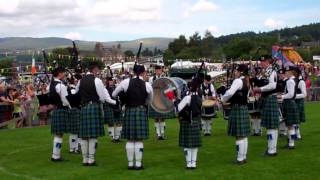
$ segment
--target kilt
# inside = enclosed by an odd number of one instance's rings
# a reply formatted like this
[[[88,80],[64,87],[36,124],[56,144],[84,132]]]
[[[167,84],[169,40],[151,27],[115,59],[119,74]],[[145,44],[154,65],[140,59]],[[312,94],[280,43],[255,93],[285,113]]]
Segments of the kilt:
[[[295,100],[289,99],[284,99],[283,103],[284,111],[284,117],[286,125],[289,126],[296,124],[299,124],[299,113],[296,105]]]
[[[64,109],[61,109],[59,108],[52,111],[51,120],[51,133],[54,134],[60,134],[67,133],[67,123],[69,116],[68,110]]]
[[[82,107],[81,106],[80,115],[80,119],[79,134],[78,134],[80,138],[95,138],[100,137],[105,135],[104,127],[103,114],[102,109],[99,103],[91,103],[93,104],[88,104]]]
[[[149,128],[147,112],[146,108],[143,106],[139,106],[137,107],[127,107],[125,113],[125,118],[124,116],[122,135],[123,138],[129,140],[137,140],[148,139],[149,135]]]
[[[67,132],[73,134],[78,134],[79,132],[80,115],[80,110],[77,108],[73,108],[69,110],[69,119],[67,121]]]
[[[304,103],[304,99],[297,99],[295,100],[297,108],[299,114],[299,118],[300,122],[304,122],[306,121],[305,116],[305,110]]]
[[[189,148],[194,148],[201,147],[202,143],[201,142],[201,117],[195,117],[197,118],[193,118],[193,122],[191,123],[184,121],[180,121],[179,140],[179,145],[180,147]]]
[[[280,116],[279,111],[279,106],[277,101],[277,97],[274,95],[269,95],[271,96],[263,97],[262,96],[261,109],[261,125],[267,129],[278,129],[279,125]]]
[[[106,103],[103,104],[104,118],[104,123],[108,124],[112,124],[112,125],[114,124],[121,123],[121,120],[122,114],[120,111],[119,114],[115,113],[110,105]]]
[[[175,113],[176,112],[172,111],[168,113],[160,113],[156,111],[150,106],[149,107],[149,117],[155,119],[157,118],[162,119],[172,119],[176,117],[175,114]]]
[[[250,133],[250,122],[249,117],[248,108],[246,105],[243,105],[239,106],[231,106],[230,117],[229,115],[228,126],[228,134],[229,136],[244,137],[248,136]]]

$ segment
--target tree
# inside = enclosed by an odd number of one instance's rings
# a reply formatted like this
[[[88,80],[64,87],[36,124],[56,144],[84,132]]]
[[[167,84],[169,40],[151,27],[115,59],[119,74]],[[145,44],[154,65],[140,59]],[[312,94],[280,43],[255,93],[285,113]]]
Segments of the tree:
[[[148,57],[153,56],[153,52],[150,50],[148,49],[150,48],[145,48],[141,53],[142,56]]]
[[[89,68],[90,63],[94,61],[98,63],[100,69],[101,69],[105,68],[105,64],[99,59],[97,59],[94,57],[87,56],[83,58],[81,62],[83,68],[85,69]]]
[[[176,58],[173,52],[169,49],[168,49],[164,52],[163,57],[165,66],[166,65],[171,65],[174,61]]]
[[[201,43],[201,37],[198,32],[194,32],[196,33],[192,35],[189,39],[188,47],[200,47]]]
[[[174,55],[176,55],[183,49],[187,47],[187,40],[184,35],[180,35],[179,38],[174,40],[173,42],[169,43],[168,48],[169,49],[173,52]]]
[[[134,57],[135,56],[133,52],[130,50],[128,50],[124,52],[125,56],[128,57]]]
[[[202,50],[201,54],[203,57],[207,57],[208,58],[212,56],[213,55],[214,43],[214,38],[210,32],[206,30],[205,35],[201,42],[201,52]]]
[[[0,61],[0,74],[3,76],[11,76],[12,74],[12,63],[13,61],[9,59],[4,59]]]
[[[51,65],[52,66],[55,64],[52,62],[56,61],[57,64],[62,67],[70,67],[71,63],[71,54],[69,49],[67,48],[56,48],[52,50],[52,54],[48,57],[50,66]]]

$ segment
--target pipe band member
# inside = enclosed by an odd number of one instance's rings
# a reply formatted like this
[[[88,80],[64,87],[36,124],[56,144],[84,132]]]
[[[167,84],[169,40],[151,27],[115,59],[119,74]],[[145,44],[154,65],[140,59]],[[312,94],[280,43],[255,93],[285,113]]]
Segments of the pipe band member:
[[[113,144],[114,143],[116,143],[120,142],[121,133],[122,129],[122,119],[121,104],[119,100],[121,98],[111,98],[115,100],[116,100],[117,104],[116,105],[112,105],[107,103],[104,103],[104,117],[105,123],[109,124],[108,125],[108,129],[109,135],[112,139]],[[107,77],[106,88],[108,90],[109,94],[112,94],[116,87],[115,83],[112,77]]]
[[[165,132],[166,126],[165,119],[168,119],[173,117],[175,116],[171,115],[175,113],[160,113],[156,111],[152,108],[150,108],[149,111],[149,116],[155,120],[154,125],[156,131],[157,139],[160,140],[165,140]],[[165,76],[162,75],[162,67],[159,65],[155,65],[154,70],[155,68],[155,75],[150,78],[149,79],[149,83],[152,85],[153,82],[158,79]]]
[[[212,80],[210,75],[206,75],[204,79],[204,82],[201,84],[200,89],[202,96],[202,100],[214,100],[216,97],[216,93],[213,85],[211,81]],[[211,115],[209,116],[203,116],[201,117],[202,129],[204,136],[211,136],[212,126],[212,118],[216,116],[216,113],[214,107],[215,106],[207,108],[204,113],[208,113]]]
[[[295,100],[296,104],[299,114],[299,119],[300,123],[302,123],[306,122],[305,114],[305,110],[304,99],[307,97],[306,84],[305,80],[303,78],[302,73],[300,69],[297,69],[297,75],[296,79],[298,80],[296,88],[296,96]],[[302,139],[300,131],[300,126],[296,124],[295,129],[297,137],[297,140],[301,140]]]
[[[62,138],[64,133],[67,133],[67,123],[69,115],[68,110],[72,108],[71,107],[69,102],[66,97],[68,96],[67,88],[62,82],[65,76],[65,69],[61,67],[59,67],[53,70],[53,78],[50,84],[49,89],[49,97],[51,102],[55,107],[56,108],[52,111],[51,122],[51,132],[54,136],[53,143],[53,151],[51,160],[55,162],[64,161],[61,157],[61,151],[63,139]]]
[[[143,78],[145,74],[145,69],[143,65],[135,65],[133,70],[134,70],[135,77],[128,79],[123,80],[116,88],[112,94],[115,99],[119,94],[119,93],[124,92],[126,97],[125,106],[125,115],[123,125],[122,138],[129,140],[126,144],[126,150],[128,162],[128,170],[140,170],[144,168],[142,162],[143,153],[144,151],[143,140],[148,139],[149,135],[148,117],[147,110],[148,104],[150,104],[152,100],[153,96],[153,90],[150,84],[144,81]]]
[[[201,110],[202,102],[201,98],[198,94],[199,87],[199,83],[197,79],[192,79],[189,95],[185,96],[182,100],[178,105],[179,119],[180,124],[179,137],[179,146],[184,148],[184,152],[186,161],[186,169],[195,169],[197,164],[197,158],[198,148],[201,147]]]
[[[245,76],[247,75],[248,71],[248,67],[243,64],[236,66],[234,73],[235,79],[234,79],[230,88],[222,97],[222,102],[224,103],[229,102],[231,105],[231,109],[229,118],[228,123],[228,136],[236,136],[236,142],[237,158],[235,163],[239,165],[245,164],[247,161],[248,139],[248,135],[250,135],[250,125],[249,114],[247,104],[247,97],[249,88],[249,84]]]
[[[286,68],[286,81],[285,94],[279,97],[284,100],[283,101],[284,114],[284,118],[286,125],[288,128],[288,144],[284,147],[290,149],[294,149],[295,147],[296,134],[295,131],[294,126],[299,124],[299,115],[295,100],[296,94],[296,84],[295,75],[297,75],[297,68],[292,66],[290,66]]]
[[[80,117],[79,136],[81,139],[81,149],[83,157],[83,161],[82,162],[84,166],[96,166],[95,155],[98,143],[97,138],[105,135],[104,127],[103,112],[102,108],[101,103],[107,102],[111,104],[117,104],[110,96],[101,79],[96,77],[100,70],[97,62],[91,62],[89,66],[89,71],[81,80],[79,84],[79,91],[81,98],[81,102],[82,106],[80,112]]]
[[[279,77],[277,83],[277,94],[280,95],[284,94],[285,92],[286,80],[285,73],[285,69],[283,66],[282,68],[278,70],[278,75]],[[284,120],[283,103],[280,98],[279,101],[279,112],[281,113],[280,116],[279,133],[280,137],[284,137],[287,136],[287,132],[288,130],[285,122]]]
[[[67,98],[70,103],[71,108],[69,111],[69,119],[67,124],[68,132],[70,133],[69,138],[69,151],[70,153],[79,154],[80,152],[79,146],[80,144],[80,139],[78,138],[79,130],[80,116],[81,98],[80,93],[76,91],[76,87],[78,83],[82,77],[80,74],[76,74],[73,79],[71,78],[69,83],[70,83],[68,87],[68,94]]]
[[[261,84],[261,87],[256,87],[252,90],[256,93],[261,93],[261,125],[267,129],[267,140],[268,144],[267,149],[265,152],[265,156],[276,156],[277,154],[278,129],[279,127],[279,107],[277,99],[277,92],[276,88],[277,84],[277,79],[278,79],[276,70],[272,66],[273,61],[272,57],[267,55],[260,57],[261,66],[265,71],[262,78],[263,84]]]

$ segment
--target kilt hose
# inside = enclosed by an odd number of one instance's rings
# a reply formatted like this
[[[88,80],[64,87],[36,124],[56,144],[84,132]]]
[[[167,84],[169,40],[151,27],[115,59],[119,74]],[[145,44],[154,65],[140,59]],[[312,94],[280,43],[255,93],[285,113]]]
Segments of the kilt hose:
[[[121,137],[128,140],[139,140],[148,139],[149,135],[149,128],[147,111],[146,107],[142,106],[137,106],[139,107],[126,107],[124,120],[123,123],[123,128]]]
[[[261,112],[261,125],[267,129],[278,129],[279,127],[280,116],[279,111],[279,105],[277,101],[277,97],[274,95],[270,95],[266,97],[262,97]]]
[[[306,122],[305,114],[305,110],[304,99],[296,99],[295,102],[296,102],[297,110],[298,110],[300,123],[302,123]]]
[[[180,121],[179,140],[179,145],[180,147],[189,148],[194,148],[201,147],[202,143],[201,142],[201,117],[194,117],[192,123],[183,121]]]
[[[236,105],[238,106],[231,105],[231,109],[229,118],[228,123],[228,136],[245,137],[249,135],[250,135],[250,121],[249,117],[248,108],[246,105]]]
[[[78,134],[79,132],[80,116],[80,110],[77,108],[73,108],[69,110],[68,109],[69,116],[67,117],[69,117],[66,123],[67,124],[66,128],[67,126],[67,132],[71,134]]]
[[[296,105],[295,100],[291,99],[284,99],[283,103],[284,109],[284,116],[285,122],[287,126],[290,126],[301,123],[300,122],[299,119],[299,113]]]
[[[69,117],[69,113],[67,109],[63,109],[57,108],[59,109],[55,109],[52,111],[51,120],[51,133],[54,134],[61,134],[66,133],[68,132],[67,123]]]
[[[158,119],[158,118],[161,119],[172,119],[176,117],[174,111],[173,111],[166,113],[160,113],[156,111],[150,106],[149,107],[149,118]]]
[[[104,123],[106,124],[110,124],[112,125],[121,123],[122,117],[122,113],[120,112],[114,112],[113,108],[107,103],[105,103],[103,104],[104,118]]]
[[[103,113],[102,108],[99,103],[91,103],[81,107],[80,114],[80,119],[79,134],[78,134],[80,138],[95,138],[100,137],[105,135],[104,126]]]

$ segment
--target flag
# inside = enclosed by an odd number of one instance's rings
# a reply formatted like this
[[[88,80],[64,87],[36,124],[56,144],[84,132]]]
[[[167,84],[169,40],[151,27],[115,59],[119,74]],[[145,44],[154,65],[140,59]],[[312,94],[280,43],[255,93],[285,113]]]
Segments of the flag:
[[[35,64],[35,59],[33,55],[32,58],[32,65],[31,72],[33,76],[36,72],[37,72]]]

